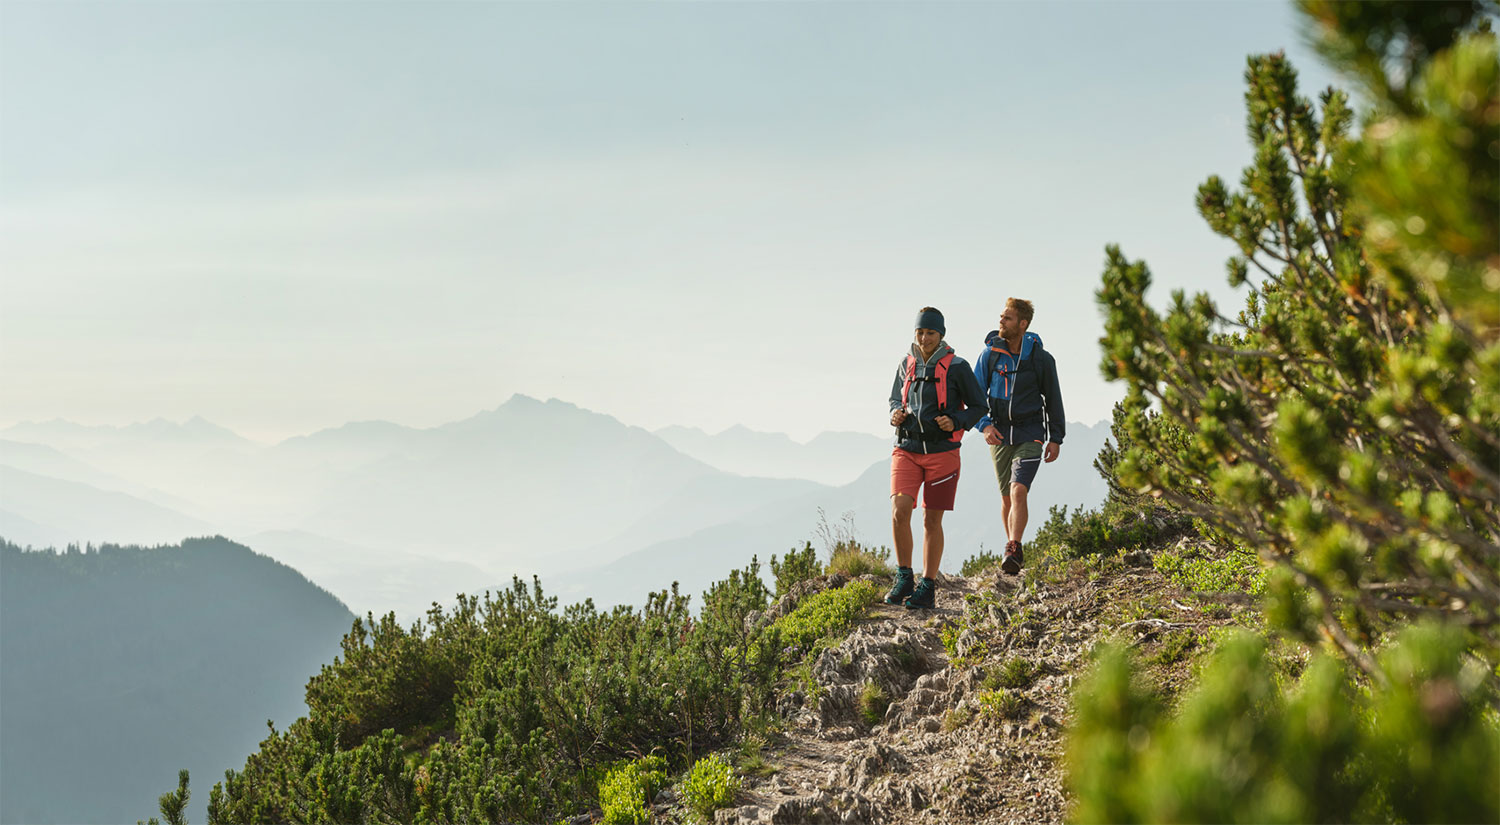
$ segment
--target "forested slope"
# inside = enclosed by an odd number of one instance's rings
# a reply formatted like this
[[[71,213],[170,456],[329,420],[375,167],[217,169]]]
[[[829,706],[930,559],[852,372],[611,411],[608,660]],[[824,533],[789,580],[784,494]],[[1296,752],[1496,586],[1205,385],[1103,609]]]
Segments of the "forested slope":
[[[267,719],[287,720],[298,716],[306,679],[333,658],[354,617],[341,603],[288,567],[219,537],[154,548],[124,547],[29,551],[0,540],[0,760],[3,764],[0,821],[78,823],[135,821],[184,767],[206,780],[239,763],[264,733]],[[203,799],[193,809],[201,820]]]

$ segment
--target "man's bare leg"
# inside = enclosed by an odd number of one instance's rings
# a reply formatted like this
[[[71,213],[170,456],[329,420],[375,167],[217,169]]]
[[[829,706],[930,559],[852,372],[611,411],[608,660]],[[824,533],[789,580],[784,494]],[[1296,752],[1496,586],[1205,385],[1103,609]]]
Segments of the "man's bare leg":
[[[1002,509],[1009,511],[1006,515],[1007,533],[1010,541],[1022,542],[1028,521],[1028,489],[1024,484],[1012,483],[1011,488],[1011,496],[1004,500],[1010,504]]]

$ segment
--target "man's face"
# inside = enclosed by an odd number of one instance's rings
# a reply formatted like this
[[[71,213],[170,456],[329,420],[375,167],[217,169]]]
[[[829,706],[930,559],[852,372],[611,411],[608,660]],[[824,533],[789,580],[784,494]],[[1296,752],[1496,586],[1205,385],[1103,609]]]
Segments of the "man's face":
[[[1012,339],[1021,335],[1030,323],[1020,320],[1016,311],[1013,307],[1007,307],[1001,314],[999,324],[999,331],[1002,338]]]
[[[918,347],[925,353],[929,353],[937,347],[941,340],[941,333],[935,330],[919,328],[915,332],[915,341]]]

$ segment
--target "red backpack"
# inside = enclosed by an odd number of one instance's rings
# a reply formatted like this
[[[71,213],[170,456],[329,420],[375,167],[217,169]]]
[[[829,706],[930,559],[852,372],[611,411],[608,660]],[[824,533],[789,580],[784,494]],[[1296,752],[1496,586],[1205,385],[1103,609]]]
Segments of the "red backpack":
[[[948,374],[954,354],[951,350],[935,363],[934,376],[917,379],[915,375],[918,362],[917,356],[908,353],[905,363],[905,374],[902,392],[902,406],[907,408],[910,389],[914,381],[931,381],[937,383],[937,391],[939,414],[945,414],[947,404]],[[951,440],[956,442],[961,439],[964,431],[956,425],[951,435]]]

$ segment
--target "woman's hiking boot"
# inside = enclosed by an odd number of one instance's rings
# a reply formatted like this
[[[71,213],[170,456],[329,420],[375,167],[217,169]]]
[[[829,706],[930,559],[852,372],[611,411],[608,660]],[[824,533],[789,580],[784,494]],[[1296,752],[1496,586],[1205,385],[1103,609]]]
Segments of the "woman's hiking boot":
[[[1024,558],[1021,543],[1013,540],[1007,542],[1001,568],[1004,573],[1011,575],[1017,575],[1022,567]]]
[[[913,593],[915,583],[912,568],[908,567],[899,567],[893,585],[885,598],[885,602],[892,605],[899,605],[904,604],[907,598]]]
[[[919,609],[931,609],[935,607],[935,601],[936,581],[930,578],[923,577],[911,594],[905,601],[905,605],[908,610]]]

